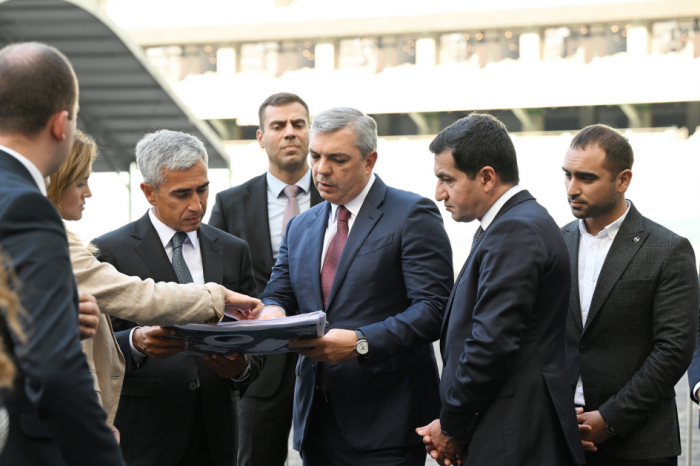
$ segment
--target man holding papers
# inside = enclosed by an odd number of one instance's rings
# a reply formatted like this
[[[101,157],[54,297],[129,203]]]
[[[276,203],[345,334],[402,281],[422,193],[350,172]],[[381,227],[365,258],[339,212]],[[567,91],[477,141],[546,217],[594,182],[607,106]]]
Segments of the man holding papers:
[[[255,380],[263,363],[260,358],[239,355],[234,361],[219,356],[204,358],[198,356],[177,354],[186,344],[181,340],[162,337],[175,331],[156,327],[137,327],[135,322],[115,321],[116,336],[126,360],[126,374],[115,422],[121,433],[121,445],[127,464],[143,466],[228,466],[236,463],[236,397],[234,393],[234,381],[245,385]],[[136,147],[136,159],[144,179],[141,187],[152,208],[140,219],[92,241],[99,249],[99,259],[112,264],[122,273],[158,281],[202,284],[213,281],[239,293],[255,295],[255,285],[247,243],[234,236],[201,223],[208,195],[207,154],[202,142],[188,134],[164,130],[144,136]]]
[[[426,452],[412,427],[430,421],[439,415],[438,371],[431,343],[439,337],[443,314],[453,281],[451,247],[435,203],[415,194],[391,188],[372,172],[377,158],[376,122],[355,109],[335,108],[315,116],[311,128],[310,151],[314,184],[326,201],[289,220],[271,280],[261,297],[265,305],[263,319],[324,310],[327,314],[327,333],[322,337],[289,344],[310,349],[300,350],[294,405],[294,448],[301,452],[305,465],[375,464],[392,465],[424,465]]]

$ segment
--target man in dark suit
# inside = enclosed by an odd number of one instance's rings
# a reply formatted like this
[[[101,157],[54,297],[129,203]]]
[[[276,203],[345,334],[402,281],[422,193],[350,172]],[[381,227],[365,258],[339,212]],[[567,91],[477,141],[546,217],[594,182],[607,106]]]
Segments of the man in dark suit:
[[[575,136],[565,157],[563,167],[569,203],[576,220],[562,228],[571,260],[572,288],[567,324],[566,353],[569,382],[575,389],[575,400],[587,464],[614,465],[675,465],[681,451],[674,387],[689,365],[693,354],[698,318],[699,296],[694,253],[687,240],[642,216],[625,195],[632,177],[633,152],[628,140],[605,124],[586,127]]]
[[[2,330],[3,343],[13,358],[19,372],[5,401],[10,418],[10,436],[0,459],[0,465],[57,465],[123,465],[117,442],[106,424],[106,416],[95,395],[92,378],[79,342],[78,325],[79,300],[70,260],[65,229],[58,214],[48,199],[43,178],[55,172],[68,155],[73,139],[78,109],[78,84],[70,62],[57,50],[42,44],[27,43],[8,46],[0,51],[0,195],[0,248],[8,255],[21,286],[19,292],[22,306],[31,317],[23,326],[26,340]]]
[[[453,280],[451,248],[435,203],[415,194],[391,188],[372,172],[377,158],[376,122],[355,109],[335,108],[317,115],[311,124],[310,149],[313,180],[325,201],[289,221],[270,281],[262,295],[265,318],[324,310],[327,314],[327,333],[322,337],[289,345],[309,348],[300,351],[294,400],[294,448],[301,451],[305,466],[374,464],[423,466],[426,453],[411,426],[433,419],[439,411],[438,371],[431,343],[438,338],[444,308]]]
[[[519,175],[515,149],[504,125],[489,114],[472,114],[442,131],[429,146],[435,155],[436,199],[443,202],[455,221],[463,222],[480,221],[470,253],[456,282],[446,310],[441,337],[441,350],[444,364],[440,386],[442,405],[439,419],[419,430],[432,456],[445,464],[484,465],[508,465],[557,466],[583,463],[583,453],[578,435],[571,390],[566,379],[564,341],[570,279],[567,251],[559,229],[551,217],[519,183]]]
[[[260,127],[256,135],[260,146],[266,151],[269,161],[268,172],[243,184],[218,193],[209,224],[249,242],[258,293],[262,293],[270,278],[272,268],[277,258],[284,228],[290,218],[318,204],[323,200],[311,181],[311,171],[307,163],[308,149],[309,117],[308,107],[302,99],[294,94],[280,93],[268,97],[262,104],[259,111]],[[291,427],[295,376],[294,371],[298,358],[297,353],[267,356],[265,367],[258,380],[247,388],[245,395],[239,402],[239,466],[283,466],[287,458],[288,438]]]
[[[127,464],[131,466],[151,465],[166,466],[230,466],[236,464],[236,402],[234,382],[246,385],[258,376],[262,359],[238,355],[232,360],[218,356],[202,357],[176,353],[184,349],[183,342],[163,337],[174,331],[155,327],[138,327],[135,323],[115,320],[116,337],[126,360],[127,370],[115,423],[121,434],[121,444]],[[247,243],[215,228],[201,224],[208,194],[207,155],[203,143],[193,136],[173,131],[162,130],[145,136],[136,147],[137,162],[144,178],[141,188],[152,207],[142,218],[95,240],[100,260],[111,263],[122,273],[158,281],[201,284],[213,282],[245,294],[255,294],[255,285]]]

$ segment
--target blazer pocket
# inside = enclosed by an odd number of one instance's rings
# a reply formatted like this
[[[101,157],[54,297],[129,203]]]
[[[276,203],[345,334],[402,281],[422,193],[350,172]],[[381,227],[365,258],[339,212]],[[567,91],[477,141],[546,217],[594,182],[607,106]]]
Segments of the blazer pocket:
[[[359,256],[373,252],[388,245],[392,243],[393,237],[393,233],[377,240],[375,240],[363,245],[360,249],[357,255]]]
[[[427,352],[422,349],[418,349],[392,357],[382,362],[368,367],[371,372],[375,374],[395,372],[419,369],[422,369],[426,367],[430,364],[430,358]]]
[[[121,393],[122,396],[136,396],[145,397],[153,395],[154,391],[154,377],[125,377]]]
[[[21,429],[26,436],[34,438],[53,438],[47,428],[39,419],[35,414],[20,414],[20,425]]]

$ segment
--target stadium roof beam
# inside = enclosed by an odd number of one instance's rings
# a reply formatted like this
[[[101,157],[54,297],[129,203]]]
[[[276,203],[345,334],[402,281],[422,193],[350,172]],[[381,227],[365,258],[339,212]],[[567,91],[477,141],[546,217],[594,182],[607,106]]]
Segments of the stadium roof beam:
[[[94,171],[127,171],[134,160],[134,146],[144,133],[159,129],[171,129],[190,133],[201,139],[207,148],[210,168],[229,168],[229,158],[219,137],[208,125],[197,118],[149,64],[142,50],[90,2],[83,0],[0,0],[0,47],[12,42],[37,41],[55,46],[71,60],[80,83],[80,108],[78,127],[94,136],[101,150],[94,166]]]

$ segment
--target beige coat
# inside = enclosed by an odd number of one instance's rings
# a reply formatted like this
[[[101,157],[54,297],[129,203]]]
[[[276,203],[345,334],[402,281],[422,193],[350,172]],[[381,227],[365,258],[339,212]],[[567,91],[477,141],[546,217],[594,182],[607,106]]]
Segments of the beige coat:
[[[99,329],[94,337],[82,342],[90,369],[95,379],[95,389],[108,416],[107,423],[113,426],[124,376],[125,362],[113,333],[110,320],[105,314],[147,325],[177,325],[191,323],[216,323],[222,318],[225,302],[224,287],[213,283],[204,285],[155,282],[121,274],[111,264],[99,262],[82,242],[69,237],[70,256],[79,291],[94,295],[102,312]]]

